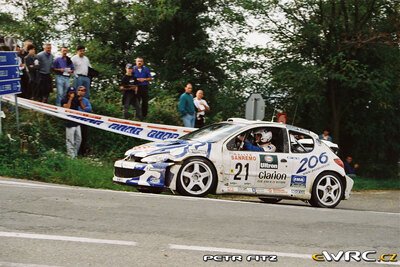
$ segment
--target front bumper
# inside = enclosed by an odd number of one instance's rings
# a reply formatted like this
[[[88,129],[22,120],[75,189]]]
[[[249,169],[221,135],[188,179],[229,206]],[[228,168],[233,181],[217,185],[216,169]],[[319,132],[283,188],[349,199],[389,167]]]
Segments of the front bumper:
[[[115,162],[114,167],[114,174],[113,181],[118,183],[122,183],[128,185],[137,186],[160,187],[165,187],[165,183],[167,171],[167,168],[174,163],[145,163],[130,161],[123,159]]]

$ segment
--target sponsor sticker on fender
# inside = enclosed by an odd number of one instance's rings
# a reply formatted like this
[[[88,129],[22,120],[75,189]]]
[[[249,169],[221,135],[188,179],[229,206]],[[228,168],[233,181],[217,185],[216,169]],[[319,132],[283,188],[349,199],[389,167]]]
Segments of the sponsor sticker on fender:
[[[305,194],[305,190],[296,189],[292,189],[291,192],[293,194]]]
[[[306,186],[306,182],[307,178],[306,176],[296,175],[292,175],[291,178],[291,182],[290,186],[293,187],[305,188]]]
[[[260,157],[260,168],[263,169],[278,169],[278,157],[275,155],[259,155]]]
[[[284,173],[277,173],[277,171],[271,172],[263,171],[258,174],[258,178],[257,183],[261,183],[280,184],[285,184],[287,179],[287,175]]]
[[[242,154],[235,153],[231,154],[231,159],[237,161],[256,161],[256,156],[249,153],[243,154]]]

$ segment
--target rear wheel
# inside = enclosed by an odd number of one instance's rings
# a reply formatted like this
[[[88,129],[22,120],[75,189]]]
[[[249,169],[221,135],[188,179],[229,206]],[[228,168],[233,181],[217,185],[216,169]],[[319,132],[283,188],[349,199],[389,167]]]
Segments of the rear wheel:
[[[214,167],[208,160],[201,158],[190,158],[184,162],[178,174],[177,181],[177,190],[181,195],[192,196],[204,196],[214,191],[217,183],[217,175]]]
[[[268,198],[260,197],[259,199],[266,203],[273,204],[280,202],[282,199],[280,198]]]
[[[340,202],[342,198],[343,194],[343,185],[341,180],[337,174],[330,172],[326,172],[319,175],[316,179],[313,186],[312,191],[312,195],[310,201],[309,201],[312,206],[317,207],[333,208],[337,206]]]

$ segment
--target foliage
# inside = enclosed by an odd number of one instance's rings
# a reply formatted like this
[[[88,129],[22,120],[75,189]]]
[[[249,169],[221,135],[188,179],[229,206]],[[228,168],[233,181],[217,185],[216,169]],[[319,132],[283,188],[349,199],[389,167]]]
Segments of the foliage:
[[[166,124],[171,125],[178,125],[183,126],[177,107],[177,103],[176,98],[167,94],[162,91],[158,91],[156,94],[157,96],[150,101],[149,106],[149,113],[147,119],[147,121],[154,123]]]
[[[364,172],[382,177],[395,176],[397,171],[397,161],[400,156],[400,146],[395,135],[400,131],[400,121],[396,118],[399,111],[398,99],[400,99],[400,53],[399,44],[400,34],[398,30],[400,25],[398,1],[377,0],[359,1],[342,1],[338,0],[320,1],[304,0],[300,1],[275,1],[270,4],[269,9],[259,8],[264,5],[261,1],[244,1],[253,3],[249,11],[264,21],[264,31],[272,34],[278,45],[269,51],[272,58],[270,72],[271,77],[270,90],[275,94],[285,96],[286,106],[298,106],[298,124],[306,128],[320,130],[327,126],[332,129],[334,140],[342,147],[344,154],[351,154],[362,163]],[[387,168],[375,168],[381,164]],[[280,18],[273,15],[281,14]],[[374,151],[372,157],[369,151]]]
[[[56,26],[59,20],[60,10],[62,10],[62,4],[63,3],[51,0],[37,0],[33,1],[27,0],[3,0],[4,4],[12,6],[18,10],[17,14],[12,15],[8,13],[0,13],[0,35],[16,37],[24,40],[27,39],[33,40],[37,47],[41,47],[42,44],[51,40],[58,36],[59,31]]]
[[[356,176],[357,177],[351,178],[355,181],[354,182],[353,190],[357,191],[360,190],[400,190],[400,182],[399,177],[385,177],[384,179],[380,178],[372,178]]]
[[[62,153],[52,150],[47,151],[37,157],[27,151],[21,151],[19,140],[11,141],[4,136],[0,136],[0,172],[2,176],[7,176],[35,180],[39,181],[97,188],[102,188],[118,190],[128,190],[135,191],[134,188],[123,186],[113,184],[111,178],[113,174],[112,162],[106,164],[95,158],[75,159],[71,159]]]

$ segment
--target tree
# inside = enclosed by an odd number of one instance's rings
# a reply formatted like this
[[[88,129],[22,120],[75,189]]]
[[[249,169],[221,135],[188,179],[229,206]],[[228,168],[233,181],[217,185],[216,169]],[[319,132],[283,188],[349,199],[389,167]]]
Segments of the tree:
[[[0,34],[2,35],[15,37],[21,39],[21,40],[30,39],[39,47],[45,42],[49,41],[58,36],[59,31],[56,26],[59,19],[59,15],[62,9],[62,4],[63,3],[51,0],[3,0],[3,3],[14,7],[16,9],[9,12],[0,13]]]
[[[250,11],[264,20],[265,31],[273,35],[278,44],[273,51],[271,69],[271,84],[275,93],[287,96],[289,101],[295,99],[299,106],[300,124],[308,128],[320,130],[328,125],[333,129],[334,140],[348,153],[354,153],[355,157],[365,161],[364,168],[377,163],[387,164],[386,170],[395,170],[400,151],[399,143],[394,134],[400,130],[400,122],[396,117],[399,111],[400,73],[400,56],[399,43],[400,37],[399,2],[392,0],[368,0],[364,1],[352,0],[329,0],[325,1],[307,0],[297,0],[295,1],[270,1],[268,8],[262,1],[244,1],[252,3]],[[373,161],[367,151],[374,151]],[[352,141],[358,144],[351,146]],[[392,176],[397,171],[391,171]]]
[[[159,86],[174,95],[181,93],[186,82],[192,82],[196,89],[203,89],[209,101],[213,103],[219,89],[225,78],[225,74],[218,65],[218,55],[211,50],[212,43],[206,29],[212,22],[207,16],[208,9],[215,4],[215,1],[193,0],[167,1],[153,1],[149,0],[141,2],[132,9],[136,14],[140,14],[138,23],[141,27],[141,31],[145,32],[149,37],[142,41],[138,45],[136,52],[147,57],[157,71],[157,79],[160,81]]]

